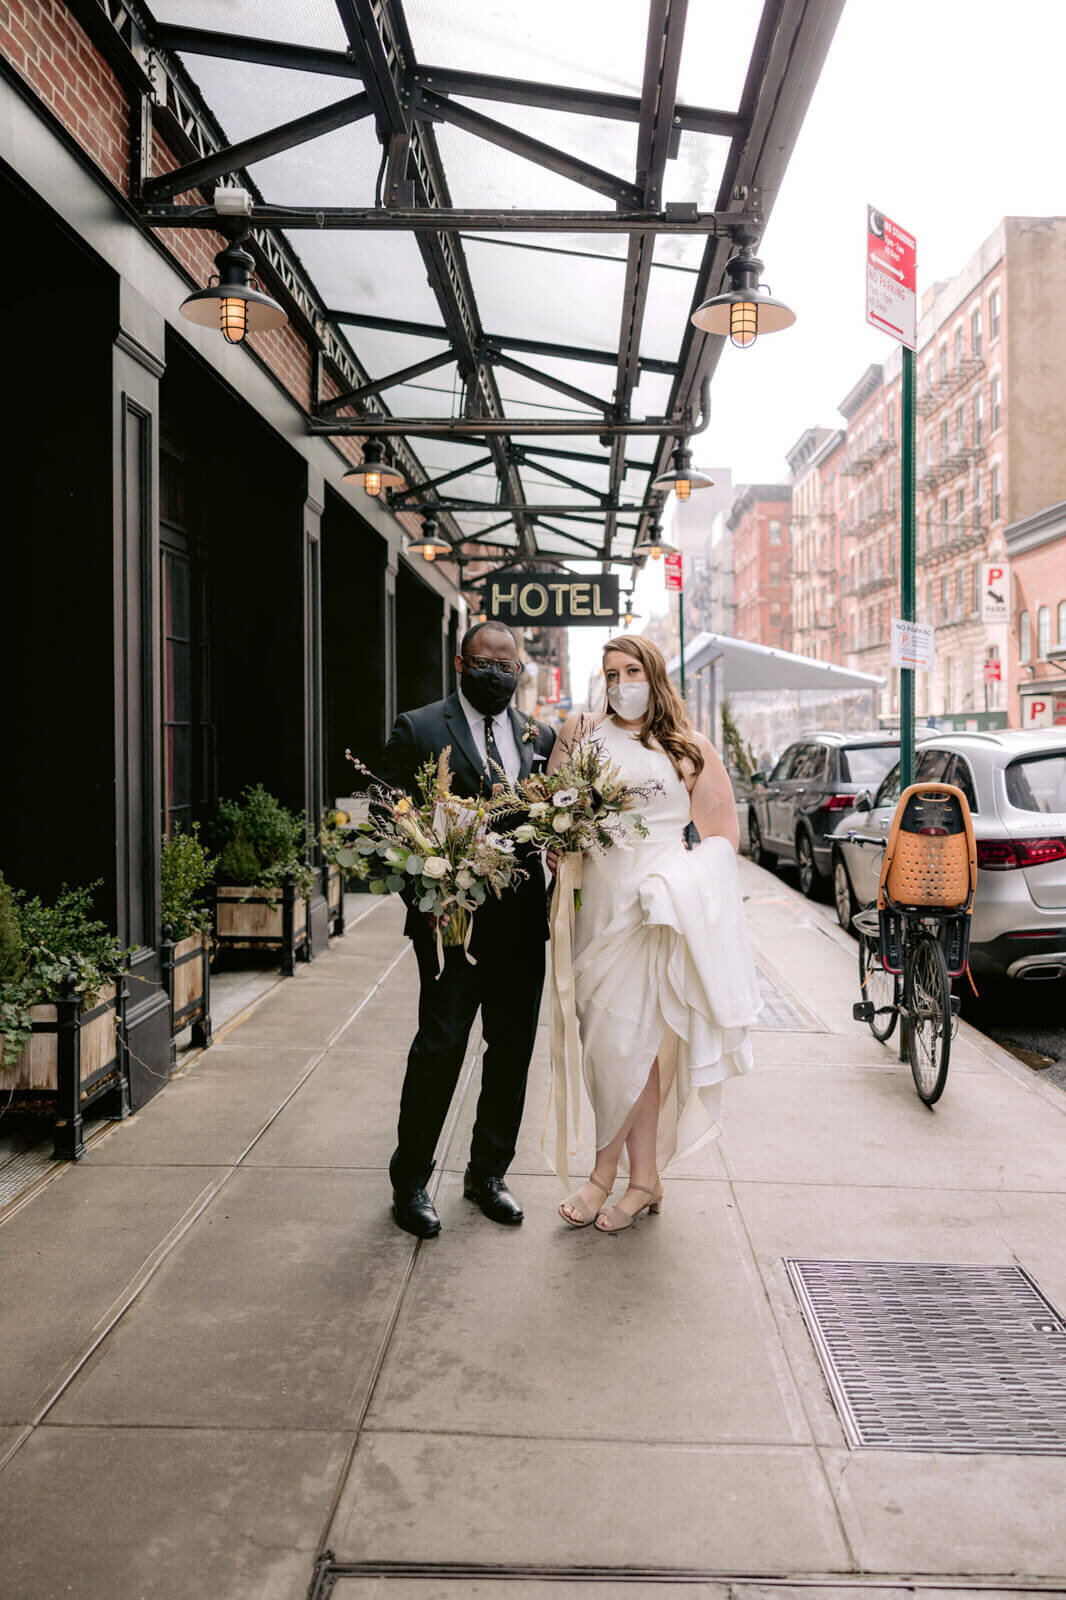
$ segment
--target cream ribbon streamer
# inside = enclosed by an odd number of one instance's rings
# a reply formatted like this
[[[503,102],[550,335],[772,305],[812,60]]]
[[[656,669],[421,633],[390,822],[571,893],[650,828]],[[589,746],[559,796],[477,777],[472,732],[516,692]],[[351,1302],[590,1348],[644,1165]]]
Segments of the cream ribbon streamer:
[[[477,960],[470,952],[470,946],[473,928],[474,912],[470,910],[467,915],[467,924],[466,931],[462,944],[466,961],[471,965],[477,965]],[[436,975],[438,981],[443,974],[445,966],[444,947],[438,918],[435,931],[438,962],[438,971]]]
[[[581,852],[566,852],[561,855],[552,902],[550,920],[551,962],[551,1018],[550,1039],[552,1080],[542,1146],[555,1172],[569,1188],[568,1155],[576,1154],[580,1141],[582,1079],[574,975],[575,894],[582,886],[583,858]],[[555,1142],[554,1159],[548,1151],[548,1138],[554,1106]]]

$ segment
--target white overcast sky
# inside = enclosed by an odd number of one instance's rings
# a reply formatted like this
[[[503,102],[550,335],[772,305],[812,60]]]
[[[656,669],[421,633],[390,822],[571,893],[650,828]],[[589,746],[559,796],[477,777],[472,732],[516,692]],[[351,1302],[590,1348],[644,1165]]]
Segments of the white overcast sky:
[[[848,0],[759,250],[766,265],[765,282],[798,313],[795,326],[744,351],[725,348],[713,383],[711,429],[698,441],[697,464],[729,466],[735,482],[783,480],[787,472],[785,453],[809,424],[840,425],[837,405],[870,362],[885,358],[891,343],[864,323],[865,206],[872,202],[917,237],[918,291],[959,271],[1003,215],[1066,215],[1066,146],[1063,69],[1066,58],[1066,0]],[[570,635],[574,696],[579,697],[606,635],[575,628]],[[649,563],[637,586],[638,606],[645,616],[663,609],[661,565]],[[728,29],[730,6],[719,6],[720,24]]]

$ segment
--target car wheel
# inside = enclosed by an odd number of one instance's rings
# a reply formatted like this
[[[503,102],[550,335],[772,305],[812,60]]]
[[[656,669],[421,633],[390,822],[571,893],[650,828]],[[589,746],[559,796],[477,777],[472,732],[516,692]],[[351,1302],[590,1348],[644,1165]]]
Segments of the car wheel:
[[[842,855],[838,852],[834,852],[833,861],[833,896],[839,924],[847,932],[852,933],[852,919],[856,911],[857,906],[847,867]]]
[[[750,858],[754,865],[771,870],[775,863],[775,858],[772,853],[767,850],[763,842],[761,831],[757,818],[753,810],[749,810],[748,826]]]
[[[800,889],[806,897],[813,898],[817,895],[822,881],[816,865],[810,835],[804,831],[797,834],[796,853]]]

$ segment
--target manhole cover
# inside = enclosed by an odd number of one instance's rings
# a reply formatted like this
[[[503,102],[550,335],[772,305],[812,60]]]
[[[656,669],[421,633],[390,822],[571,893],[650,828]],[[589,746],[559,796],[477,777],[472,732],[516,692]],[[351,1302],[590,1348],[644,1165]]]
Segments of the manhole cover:
[[[1013,1266],[787,1259],[786,1266],[851,1447],[1066,1454],[1066,1321],[1023,1269]]]

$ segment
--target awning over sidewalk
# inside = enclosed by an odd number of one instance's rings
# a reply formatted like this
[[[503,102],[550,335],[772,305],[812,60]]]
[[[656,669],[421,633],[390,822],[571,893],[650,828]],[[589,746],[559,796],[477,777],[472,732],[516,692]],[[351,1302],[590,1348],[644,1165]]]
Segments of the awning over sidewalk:
[[[685,668],[688,675],[721,660],[728,691],[825,689],[834,690],[876,689],[884,684],[882,677],[717,633],[700,632],[685,649]],[[678,674],[680,659],[679,655],[669,662],[669,671],[672,678]]]

